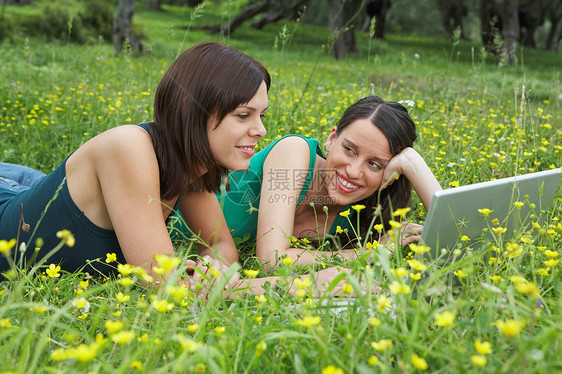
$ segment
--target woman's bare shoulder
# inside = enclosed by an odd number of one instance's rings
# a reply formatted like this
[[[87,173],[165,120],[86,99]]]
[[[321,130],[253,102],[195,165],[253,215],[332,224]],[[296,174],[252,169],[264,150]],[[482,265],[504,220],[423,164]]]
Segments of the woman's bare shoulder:
[[[280,140],[271,150],[267,157],[266,162],[268,164],[277,166],[296,167],[308,167],[310,159],[310,147],[308,142],[303,138],[299,136],[290,136]]]

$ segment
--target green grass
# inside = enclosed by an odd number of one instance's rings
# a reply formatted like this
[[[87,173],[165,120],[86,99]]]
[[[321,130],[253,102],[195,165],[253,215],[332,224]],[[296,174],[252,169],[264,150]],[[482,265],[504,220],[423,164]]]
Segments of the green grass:
[[[402,272],[419,273],[407,247],[389,258],[380,250],[375,265],[367,266],[365,259],[347,265],[355,270],[347,281],[356,288],[359,278],[379,282],[384,294],[392,296],[389,307],[379,295],[368,293],[336,315],[324,306],[338,301],[327,296],[316,300],[308,290],[302,298],[287,295],[283,288],[266,290],[265,299],[248,298],[199,300],[196,296],[136,285],[122,286],[120,279],[132,277],[124,274],[108,279],[93,278],[81,272],[52,277],[41,268],[38,275],[17,272],[11,281],[0,282],[0,371],[13,372],[296,372],[416,372],[412,354],[425,358],[430,372],[562,372],[560,263],[562,195],[559,191],[540,228],[530,223],[517,246],[495,243],[483,255],[467,253],[449,267],[441,268],[429,261],[413,293],[399,286],[404,280]],[[82,46],[21,36],[0,46],[0,159],[50,171],[83,142],[111,127],[151,119],[153,94],[159,80],[179,51],[203,40],[221,40],[252,55],[269,67],[273,79],[266,125],[268,133],[261,146],[284,134],[299,133],[324,139],[346,107],[364,95],[376,94],[390,100],[413,100],[411,113],[419,128],[417,146],[444,188],[562,166],[561,147],[560,55],[544,51],[520,50],[517,67],[497,67],[491,57],[481,58],[479,46],[463,41],[454,47],[449,40],[389,35],[386,41],[369,41],[365,35],[357,35],[359,52],[344,61],[334,61],[329,54],[329,32],[324,28],[284,21],[258,32],[245,26],[229,37],[207,35],[195,26],[220,22],[235,10],[208,6],[192,22],[189,9],[169,7],[161,14],[139,9],[134,20],[150,37],[144,41],[151,50],[150,55],[113,54],[111,46],[97,43]],[[425,215],[416,197],[410,219],[421,223]],[[244,253],[242,267],[259,269],[249,248]],[[282,265],[277,272],[290,283],[295,266]],[[490,342],[493,353],[478,353],[474,340]],[[501,321],[523,323],[522,329],[500,329]],[[487,362],[481,369],[472,362],[472,356],[484,356]],[[108,321],[122,321],[121,335]],[[447,322],[445,311],[453,314],[452,324]],[[382,351],[384,338],[393,343]],[[188,242],[180,253],[191,252]]]

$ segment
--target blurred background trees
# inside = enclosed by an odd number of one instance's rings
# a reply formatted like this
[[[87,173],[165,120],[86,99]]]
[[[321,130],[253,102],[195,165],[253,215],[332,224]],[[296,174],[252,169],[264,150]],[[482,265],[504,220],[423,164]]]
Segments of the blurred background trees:
[[[429,0],[425,1],[411,0],[204,0],[220,7],[239,9],[222,24],[197,25],[210,32],[231,35],[247,22],[256,31],[280,20],[295,20],[302,17],[301,22],[325,26],[330,31],[332,52],[335,58],[343,58],[356,51],[355,32],[368,32],[373,38],[384,39],[387,34],[408,34],[465,39],[482,43],[487,52],[496,56],[499,63],[514,64],[516,47],[547,49],[558,52],[562,38],[562,0]],[[167,5],[193,7],[202,4],[202,0],[0,0],[0,39],[12,40],[19,35],[33,35],[48,39],[57,39],[78,43],[86,43],[96,41],[114,42],[116,52],[125,42],[137,50],[142,50],[143,29],[134,23],[134,11],[140,8],[164,12]],[[16,20],[5,12],[6,7],[27,7],[26,17]]]

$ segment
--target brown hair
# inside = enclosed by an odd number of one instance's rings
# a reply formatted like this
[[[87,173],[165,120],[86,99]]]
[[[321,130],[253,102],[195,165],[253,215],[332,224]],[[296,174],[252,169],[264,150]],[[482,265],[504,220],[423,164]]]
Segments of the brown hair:
[[[154,121],[150,123],[149,127],[159,167],[161,199],[171,199],[188,192],[217,191],[222,178],[228,171],[224,166],[217,164],[211,151],[208,139],[208,128],[210,120],[220,123],[228,113],[252,99],[261,84],[265,81],[268,91],[270,86],[270,75],[263,65],[249,56],[232,48],[216,42],[205,42],[192,47],[180,55],[172,64],[161,80],[155,93],[154,110]],[[206,170],[205,174],[200,177],[201,170]]]
[[[369,119],[388,139],[392,156],[401,152],[404,148],[412,146],[416,138],[415,124],[409,115],[407,109],[399,103],[384,100],[377,96],[370,96],[361,99],[347,108],[337,125],[336,135],[340,134],[348,125],[359,119]],[[391,220],[393,210],[411,205],[411,185],[404,175],[401,175],[398,180],[385,189],[377,191],[357,204],[362,204],[367,207],[360,211],[360,224],[359,233],[364,239],[371,229],[371,222],[376,215],[375,224],[382,223],[386,230],[390,229],[389,221]],[[380,212],[376,211],[380,204]]]

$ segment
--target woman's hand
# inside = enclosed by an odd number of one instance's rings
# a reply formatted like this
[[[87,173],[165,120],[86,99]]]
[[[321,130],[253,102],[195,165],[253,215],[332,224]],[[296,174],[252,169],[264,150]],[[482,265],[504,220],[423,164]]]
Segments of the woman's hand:
[[[208,256],[205,256],[197,261],[189,260],[186,261],[187,268],[187,272],[192,289],[195,289],[200,297],[205,297],[226,272],[228,268],[228,265],[223,264],[219,261]],[[224,287],[225,290],[235,288],[238,284],[240,280],[240,275],[237,271],[228,281]]]
[[[441,186],[420,154],[411,147],[407,147],[392,158],[384,169],[383,178],[383,183],[382,187],[387,187],[402,175],[406,177],[416,192],[427,211],[429,208],[433,194],[437,191],[441,190]]]
[[[412,152],[416,154],[418,153],[411,147],[407,147],[399,153],[393,157],[391,159],[384,169],[382,181],[384,187],[388,187],[404,173],[404,165],[407,165],[409,157],[412,157]]]
[[[329,286],[332,281],[341,274],[351,274],[351,269],[343,268],[336,266],[317,271],[314,275],[316,279],[317,290],[317,296],[325,295],[327,292],[336,297],[356,297],[355,289],[350,292],[347,288],[349,287],[347,276],[342,278],[329,292],[328,290]],[[371,293],[378,294],[381,290],[377,282],[373,281],[371,284]],[[359,281],[361,287],[361,291],[363,294],[367,293],[368,284],[365,280],[360,278]]]
[[[401,222],[401,227],[398,233],[399,233],[398,244],[402,246],[419,241],[423,229],[423,225],[418,224],[409,222]],[[385,233],[378,242],[383,245],[392,240],[389,234]]]

